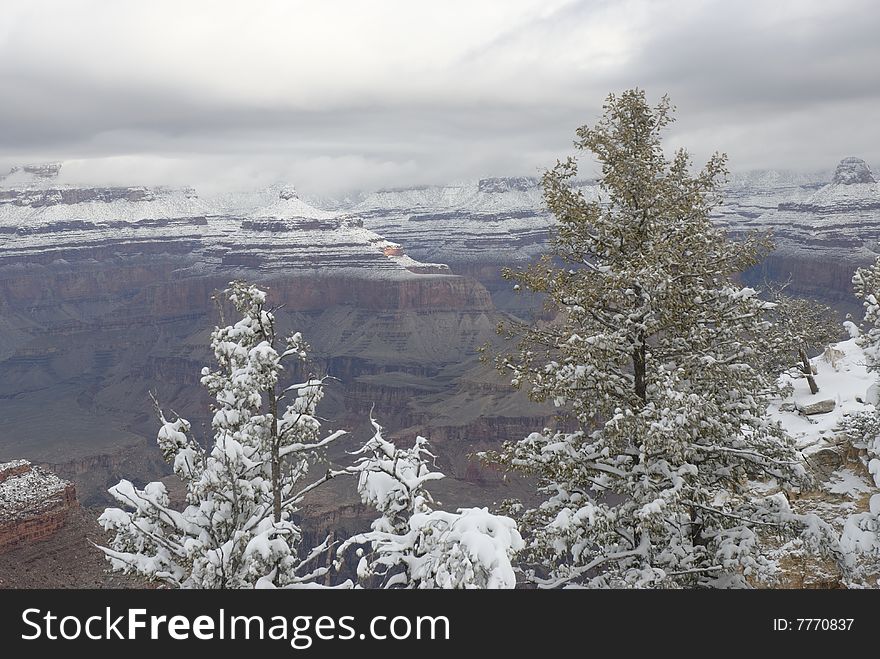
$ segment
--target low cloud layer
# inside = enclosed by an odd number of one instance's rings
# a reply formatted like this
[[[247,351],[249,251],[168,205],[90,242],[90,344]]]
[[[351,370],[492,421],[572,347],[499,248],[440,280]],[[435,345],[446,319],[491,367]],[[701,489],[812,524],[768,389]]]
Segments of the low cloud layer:
[[[0,9],[0,163],[64,159],[69,180],[187,184],[214,190],[288,180],[310,194],[337,194],[348,190],[456,180],[503,174],[535,174],[569,152],[576,126],[596,120],[606,94],[639,85],[653,98],[669,92],[680,118],[669,135],[670,146],[686,146],[701,160],[715,150],[728,152],[733,170],[761,168],[830,169],[842,157],[853,154],[880,165],[880,123],[875,119],[880,95],[880,12],[867,0],[831,2],[687,1],[580,2],[565,0],[449,1],[441,3],[329,1],[321,2],[127,2],[11,0]]]

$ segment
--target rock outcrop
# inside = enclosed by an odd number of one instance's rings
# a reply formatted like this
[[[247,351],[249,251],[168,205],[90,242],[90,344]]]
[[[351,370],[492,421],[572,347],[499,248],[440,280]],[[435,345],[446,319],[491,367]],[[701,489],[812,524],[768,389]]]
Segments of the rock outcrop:
[[[71,510],[77,506],[76,493],[74,485],[57,477],[52,473],[34,465],[24,459],[0,464],[0,554],[18,547],[45,540],[55,534],[64,524]]]
[[[824,414],[830,413],[835,409],[836,403],[834,399],[827,399],[804,405],[797,408],[800,413],[806,416]]]
[[[492,194],[508,192],[512,190],[525,191],[531,190],[539,187],[540,182],[537,178],[531,177],[494,177],[478,180],[478,192]]]
[[[856,184],[869,184],[876,183],[870,169],[864,160],[854,157],[846,157],[838,165],[832,179],[833,184],[851,185]]]

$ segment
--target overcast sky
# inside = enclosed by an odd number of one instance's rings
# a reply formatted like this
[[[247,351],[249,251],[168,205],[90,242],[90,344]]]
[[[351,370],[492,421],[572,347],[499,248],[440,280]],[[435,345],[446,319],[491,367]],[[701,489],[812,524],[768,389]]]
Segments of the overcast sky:
[[[880,7],[870,0],[571,1],[567,0],[322,0],[318,1],[2,0],[0,20],[0,164],[62,159],[68,180],[115,183],[189,183],[207,191],[287,180],[307,194],[334,194],[344,190],[460,180],[490,175],[535,175],[571,150],[575,127],[595,121],[605,95],[637,85],[653,99],[668,91],[679,112],[668,144],[688,147],[699,160],[716,150],[728,152],[733,170],[763,168],[830,169],[844,156],[855,155],[880,165]]]

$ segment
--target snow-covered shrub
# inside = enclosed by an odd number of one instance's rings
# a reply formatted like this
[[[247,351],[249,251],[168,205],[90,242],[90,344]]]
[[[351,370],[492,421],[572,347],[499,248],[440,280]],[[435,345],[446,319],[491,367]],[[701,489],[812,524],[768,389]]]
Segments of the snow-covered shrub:
[[[865,450],[866,466],[878,491],[870,496],[867,511],[854,514],[846,518],[840,541],[841,549],[845,552],[855,578],[880,574],[880,417],[876,410],[846,417],[838,430],[847,436],[854,447]],[[869,370],[875,371],[880,370],[880,257],[870,267],[857,269],[852,279],[855,296],[861,300],[865,310],[860,333],[854,327],[850,331],[864,351],[866,364]],[[876,395],[878,383],[869,390],[869,398]]]
[[[879,490],[869,497],[867,511],[850,515],[845,519],[840,541],[842,551],[844,552],[854,581],[858,581],[859,577],[880,573],[880,415],[875,411],[868,411],[853,415],[846,415],[836,430],[847,437],[854,448],[865,450],[864,461],[875,486]]]
[[[365,584],[387,588],[513,588],[517,584],[510,558],[524,546],[513,519],[492,514],[485,508],[460,509],[454,513],[432,509],[433,500],[424,486],[430,481],[443,478],[443,474],[429,469],[434,457],[427,449],[427,440],[418,436],[411,448],[401,449],[382,437],[382,427],[373,420],[374,436],[357,452],[360,456],[354,469],[358,474],[358,489],[363,501],[375,507],[381,515],[372,524],[371,531],[354,536],[340,546],[339,553],[349,551],[361,544],[369,549],[358,564],[358,576]]]
[[[867,467],[874,480],[876,486],[880,489],[880,415],[875,411],[865,411],[858,414],[846,415],[835,430],[846,437],[854,448],[866,450]]]

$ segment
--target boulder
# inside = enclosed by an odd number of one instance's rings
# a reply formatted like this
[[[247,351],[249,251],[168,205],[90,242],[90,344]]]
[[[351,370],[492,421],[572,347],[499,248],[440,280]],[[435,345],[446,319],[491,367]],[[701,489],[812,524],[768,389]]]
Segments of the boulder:
[[[819,474],[822,480],[826,480],[830,477],[832,473],[841,468],[844,464],[844,455],[840,448],[830,445],[819,449],[809,454],[809,462],[817,474]]]
[[[880,387],[877,383],[870,385],[867,390],[864,399],[864,403],[876,406],[880,406]]]
[[[820,401],[811,404],[799,406],[798,411],[804,415],[810,415],[825,414],[834,410],[836,406],[836,402],[830,398],[826,400]]]

